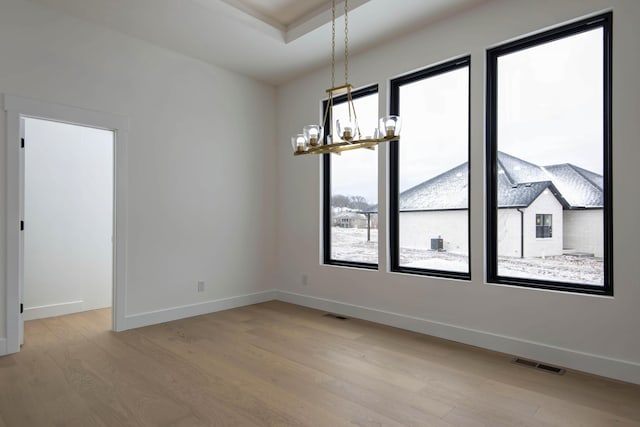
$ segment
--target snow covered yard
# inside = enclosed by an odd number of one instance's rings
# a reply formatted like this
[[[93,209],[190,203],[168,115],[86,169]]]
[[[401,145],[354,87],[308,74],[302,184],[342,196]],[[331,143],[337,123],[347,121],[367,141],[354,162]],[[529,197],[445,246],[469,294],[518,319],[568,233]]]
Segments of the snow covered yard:
[[[498,275],[505,276],[523,278],[534,278],[544,280],[572,283],[577,283],[595,285],[604,285],[603,261],[601,258],[564,255],[542,258],[499,258]]]
[[[332,242],[332,258],[336,260],[370,263],[378,263],[378,229],[370,229],[370,241],[367,241],[367,229],[332,227],[331,238]]]
[[[503,276],[523,278],[534,278],[552,281],[598,285],[603,285],[603,262],[601,258],[564,255],[542,258],[521,258],[499,257],[499,275]],[[339,260],[370,263],[378,263],[378,229],[371,229],[371,240],[367,242],[367,229],[332,227],[332,259]],[[400,248],[400,262],[401,266],[461,272],[468,272],[468,257],[464,255],[420,249]]]

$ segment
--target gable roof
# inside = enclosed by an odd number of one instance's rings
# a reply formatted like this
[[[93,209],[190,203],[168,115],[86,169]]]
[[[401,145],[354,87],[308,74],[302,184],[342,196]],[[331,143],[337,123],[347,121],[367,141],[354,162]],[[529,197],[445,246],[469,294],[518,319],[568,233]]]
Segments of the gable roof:
[[[510,182],[514,184],[543,181],[549,180],[548,175],[538,166],[502,152],[498,152],[498,172],[502,171]]]
[[[527,207],[541,195],[545,190],[549,189],[556,197],[565,209],[570,207],[566,201],[551,181],[539,181],[541,182],[522,183],[509,186],[505,185],[498,185],[498,208],[514,208]]]
[[[543,167],[551,176],[555,185],[558,189],[562,193],[573,208],[581,207],[585,208],[596,207],[601,207],[604,205],[603,194],[603,177],[594,173],[570,164],[562,164]]]
[[[430,210],[466,209],[468,205],[468,163],[464,163],[456,167],[409,189],[400,194],[399,203],[399,209],[403,211]]]
[[[502,152],[498,152],[498,208],[528,207],[546,188],[552,192],[565,209],[584,208],[603,208],[602,176],[569,163],[542,167]],[[468,209],[468,161],[439,175],[400,193],[399,204],[400,211],[414,211]]]

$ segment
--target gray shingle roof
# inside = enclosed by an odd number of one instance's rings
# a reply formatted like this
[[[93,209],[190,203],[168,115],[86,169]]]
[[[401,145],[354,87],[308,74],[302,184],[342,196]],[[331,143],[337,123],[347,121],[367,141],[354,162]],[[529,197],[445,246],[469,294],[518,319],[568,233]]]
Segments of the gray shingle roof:
[[[555,185],[564,196],[573,208],[582,207],[586,208],[599,207],[603,207],[602,176],[570,164],[562,164],[543,167],[551,176]]]
[[[570,164],[565,164],[541,167],[505,153],[498,151],[498,207],[503,208],[527,207],[546,189],[549,189],[565,208],[603,207],[602,184],[602,176]],[[463,209],[468,208],[468,163],[464,163],[452,169],[402,192],[399,197],[400,211]]]
[[[564,207],[570,207],[551,181],[539,181],[541,182],[524,183],[509,185],[498,185],[498,208],[516,208],[529,206],[544,190],[549,189]]]
[[[502,170],[506,175],[510,182],[514,184],[521,183],[545,181],[549,180],[549,176],[538,166],[502,152],[498,152],[498,171]]]
[[[433,210],[460,209],[466,209],[468,205],[468,163],[464,163],[431,179],[400,193],[399,204],[400,211]]]

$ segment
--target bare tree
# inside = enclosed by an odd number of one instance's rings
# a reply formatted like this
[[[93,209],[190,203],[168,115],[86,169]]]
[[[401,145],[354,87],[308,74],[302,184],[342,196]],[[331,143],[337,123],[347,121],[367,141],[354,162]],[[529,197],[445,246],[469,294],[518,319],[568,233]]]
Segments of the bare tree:
[[[331,201],[331,206],[334,207],[350,207],[350,199],[348,196],[337,194],[338,195],[333,195]]]
[[[350,208],[355,210],[364,211],[368,209],[369,205],[365,197],[361,196],[353,196],[349,197],[349,206]]]

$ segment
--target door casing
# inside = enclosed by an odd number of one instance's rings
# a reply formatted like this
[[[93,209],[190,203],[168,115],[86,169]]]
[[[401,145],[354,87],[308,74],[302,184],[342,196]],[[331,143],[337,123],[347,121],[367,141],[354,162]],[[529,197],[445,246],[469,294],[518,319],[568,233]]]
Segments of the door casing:
[[[127,330],[125,312],[126,291],[127,191],[127,160],[128,118],[124,116],[9,95],[4,95],[4,108],[6,113],[7,171],[6,278],[5,318],[6,334],[6,349],[0,349],[0,355],[18,352],[22,341],[22,333],[23,320],[20,311],[21,295],[24,276],[23,251],[23,233],[20,229],[20,222],[24,220],[24,151],[21,147],[21,140],[24,136],[24,118],[29,117],[109,130],[114,132],[114,161],[113,270],[113,303],[112,330],[117,331]]]

